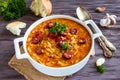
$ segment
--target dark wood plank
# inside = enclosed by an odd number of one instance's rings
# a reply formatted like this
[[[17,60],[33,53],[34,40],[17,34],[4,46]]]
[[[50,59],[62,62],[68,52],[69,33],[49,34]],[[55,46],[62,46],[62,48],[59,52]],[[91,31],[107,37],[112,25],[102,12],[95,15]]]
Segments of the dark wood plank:
[[[78,5],[79,6],[83,6],[92,14],[94,22],[95,21],[98,25],[101,18],[103,18],[106,13],[108,13],[113,14],[118,16],[117,24],[112,28],[108,29],[104,28],[99,26],[99,27],[103,33],[117,48],[117,49],[113,58],[109,59],[106,58],[105,67],[106,65],[106,70],[104,74],[101,74],[96,71],[95,65],[95,61],[100,57],[104,57],[103,54],[103,52],[97,41],[95,41],[95,48],[96,56],[93,58],[92,56],[86,66],[81,70],[74,74],[70,77],[67,77],[65,80],[103,80],[120,80],[120,75],[119,77],[120,71],[120,53],[119,55],[120,47],[120,16],[120,4],[119,6],[120,0],[91,0],[93,1],[87,0],[51,0],[53,5],[52,15],[53,14],[60,14],[69,15],[77,18],[75,11]],[[11,22],[16,20],[8,21],[4,21],[0,16],[0,72],[0,80],[25,80],[25,78],[14,70],[10,68],[7,64],[10,59],[14,54],[14,51],[13,40],[18,37],[24,36],[25,31],[26,31],[31,24],[35,21],[41,18],[42,17],[37,17],[33,15],[29,9],[29,7],[31,3],[32,0],[27,0],[27,14],[24,16],[18,19],[17,20],[23,21],[27,23],[27,27],[26,28],[22,30],[22,32],[20,36],[16,36],[12,35],[9,31],[6,30],[6,25]],[[97,13],[95,12],[95,8],[99,6],[104,6],[106,7],[106,11],[102,13]]]

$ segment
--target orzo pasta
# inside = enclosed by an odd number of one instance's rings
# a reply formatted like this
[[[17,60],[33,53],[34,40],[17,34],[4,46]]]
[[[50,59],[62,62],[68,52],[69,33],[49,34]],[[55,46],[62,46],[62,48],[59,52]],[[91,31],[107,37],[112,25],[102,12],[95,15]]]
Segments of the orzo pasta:
[[[30,56],[35,60],[41,64],[51,67],[64,67],[72,65],[77,63],[83,59],[88,54],[91,47],[92,42],[91,39],[89,32],[83,26],[78,23],[68,19],[61,18],[57,18],[55,19],[48,20],[46,21],[41,23],[34,28],[30,33],[27,39],[27,50]]]

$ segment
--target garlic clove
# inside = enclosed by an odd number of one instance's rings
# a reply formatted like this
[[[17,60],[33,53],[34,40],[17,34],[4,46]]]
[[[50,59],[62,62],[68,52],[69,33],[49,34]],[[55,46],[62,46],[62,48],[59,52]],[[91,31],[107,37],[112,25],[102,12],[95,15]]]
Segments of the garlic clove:
[[[106,7],[98,7],[94,10],[97,12],[100,12],[101,13],[105,11],[106,9]]]
[[[116,24],[116,20],[115,17],[111,16],[110,17],[111,20],[110,25],[112,25]]]
[[[110,19],[102,19],[100,20],[100,24],[103,28],[104,27],[109,25],[111,21]]]
[[[114,27],[112,26],[116,24],[116,20],[117,16],[115,15],[109,15],[107,12],[106,15],[103,19],[100,20],[100,25],[107,28]]]
[[[104,64],[105,60],[104,58],[99,58],[98,60],[97,58],[96,65],[96,66],[100,66]]]
[[[113,18],[117,19],[117,16],[115,15],[111,15],[111,17],[115,17]]]

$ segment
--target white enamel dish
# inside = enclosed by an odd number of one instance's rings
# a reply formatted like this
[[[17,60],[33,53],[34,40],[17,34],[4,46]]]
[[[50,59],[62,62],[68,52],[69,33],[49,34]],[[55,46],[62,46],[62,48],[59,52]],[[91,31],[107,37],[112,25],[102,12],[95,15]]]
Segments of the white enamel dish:
[[[24,36],[25,37],[22,37],[14,39],[14,43],[15,51],[17,59],[24,59],[24,58],[28,59],[34,68],[40,72],[41,72],[47,75],[52,76],[57,76],[55,77],[62,76],[67,76],[77,72],[78,71],[84,67],[88,61],[90,56],[92,52],[92,50],[94,47],[94,39],[102,35],[101,31],[99,29],[96,25],[92,20],[88,20],[84,22],[81,21],[73,17],[66,15],[52,15],[47,17],[46,17],[38,20],[31,25],[27,30]],[[88,54],[84,59],[77,63],[73,65],[66,67],[58,68],[50,67],[42,65],[31,58],[31,57],[28,53],[26,47],[26,43],[28,36],[34,27],[35,27],[39,24],[47,20],[52,19],[54,18],[63,18],[72,20],[78,23],[83,25],[88,31],[91,36],[92,40],[91,44],[92,42],[91,48]],[[22,42],[23,44],[24,53],[23,54],[20,52],[20,48],[19,43]],[[91,32],[93,31],[88,27],[88,24],[91,24],[95,30],[97,32],[95,33]]]

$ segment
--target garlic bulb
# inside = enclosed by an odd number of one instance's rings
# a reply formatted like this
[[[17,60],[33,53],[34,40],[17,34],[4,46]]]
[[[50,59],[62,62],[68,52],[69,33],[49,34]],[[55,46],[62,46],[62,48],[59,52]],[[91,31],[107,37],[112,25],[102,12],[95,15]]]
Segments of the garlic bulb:
[[[116,24],[116,20],[117,16],[115,15],[109,15],[108,12],[104,18],[100,20],[100,25],[104,27],[108,27],[106,28],[114,27],[112,26]]]
[[[99,58],[98,60],[97,58],[96,65],[96,66],[100,66],[104,64],[105,60],[104,58]]]

